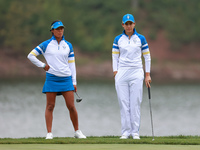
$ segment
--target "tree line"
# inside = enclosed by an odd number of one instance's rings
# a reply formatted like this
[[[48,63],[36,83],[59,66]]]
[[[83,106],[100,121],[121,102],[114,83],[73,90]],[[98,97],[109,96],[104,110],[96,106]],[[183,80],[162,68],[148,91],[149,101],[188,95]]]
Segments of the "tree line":
[[[165,30],[167,34],[166,35],[174,48],[175,49],[180,49],[180,44],[197,43],[200,39],[200,31],[199,27],[200,23],[200,0],[141,0],[63,0],[0,0],[0,46],[1,50],[7,49],[6,50],[18,53],[25,54],[45,40],[49,39],[51,37],[50,28],[50,24],[55,20],[62,20],[65,26],[65,37],[73,46],[78,48],[83,52],[105,54],[111,51],[113,41],[115,36],[122,33],[123,29],[121,26],[121,21],[124,14],[129,13],[133,14],[137,23],[136,26],[137,31],[142,34],[142,30],[146,28],[150,30],[149,34],[144,36],[148,36],[153,39],[156,39],[156,35],[159,30]]]

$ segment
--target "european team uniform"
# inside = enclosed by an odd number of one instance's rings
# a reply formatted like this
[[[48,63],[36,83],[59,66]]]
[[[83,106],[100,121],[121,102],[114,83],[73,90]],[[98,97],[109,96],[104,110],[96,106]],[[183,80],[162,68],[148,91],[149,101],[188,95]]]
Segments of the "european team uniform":
[[[42,62],[38,59],[35,57],[42,54],[45,58],[50,68],[46,73],[46,80],[43,89],[43,93],[50,92],[58,92],[58,95],[62,94],[60,92],[70,91],[74,90],[73,84],[74,85],[76,85],[76,76],[75,59],[72,44],[67,41],[63,37],[59,44],[58,43],[54,35],[53,35],[51,39],[45,41],[32,50],[28,56],[32,63],[39,67],[45,67],[45,63]]]
[[[140,107],[142,100],[143,90],[143,86],[144,74],[142,60],[141,56],[143,55],[145,60],[145,71],[150,73],[150,69],[151,59],[148,44],[144,36],[136,32],[134,27],[134,33],[129,40],[129,36],[125,34],[125,31],[121,34],[116,37],[113,44],[112,53],[113,72],[117,71],[115,78],[115,86],[118,98],[120,108],[121,120],[122,129],[121,130],[122,134],[128,137],[132,135],[132,136],[137,135],[139,136],[140,119]]]

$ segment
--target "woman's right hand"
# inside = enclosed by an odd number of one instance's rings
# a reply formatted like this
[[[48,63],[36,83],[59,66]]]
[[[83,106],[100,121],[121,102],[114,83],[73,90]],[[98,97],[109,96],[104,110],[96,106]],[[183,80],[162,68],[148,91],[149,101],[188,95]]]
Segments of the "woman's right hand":
[[[43,69],[46,71],[48,71],[50,67],[47,63]]]
[[[114,71],[113,73],[114,77],[115,77],[118,71]]]

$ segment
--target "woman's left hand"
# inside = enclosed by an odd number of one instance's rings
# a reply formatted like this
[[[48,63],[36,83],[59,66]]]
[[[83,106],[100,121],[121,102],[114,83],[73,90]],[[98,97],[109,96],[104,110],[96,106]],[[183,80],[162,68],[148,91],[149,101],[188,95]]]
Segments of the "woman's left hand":
[[[74,86],[74,92],[77,92],[77,86],[76,85],[72,85]]]
[[[150,73],[146,73],[145,80],[146,87],[152,87],[150,86],[151,80]]]

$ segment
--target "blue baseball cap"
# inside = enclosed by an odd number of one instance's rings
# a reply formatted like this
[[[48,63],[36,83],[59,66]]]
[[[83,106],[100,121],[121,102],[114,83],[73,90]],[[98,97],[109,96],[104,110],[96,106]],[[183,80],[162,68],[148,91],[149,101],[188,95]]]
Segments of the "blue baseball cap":
[[[64,27],[63,23],[60,21],[56,21],[51,27],[51,31],[53,29],[57,29],[59,27]]]
[[[133,15],[129,14],[127,14],[123,16],[122,23],[124,24],[128,21],[130,21],[134,23],[135,23],[135,21]]]

